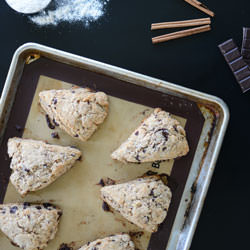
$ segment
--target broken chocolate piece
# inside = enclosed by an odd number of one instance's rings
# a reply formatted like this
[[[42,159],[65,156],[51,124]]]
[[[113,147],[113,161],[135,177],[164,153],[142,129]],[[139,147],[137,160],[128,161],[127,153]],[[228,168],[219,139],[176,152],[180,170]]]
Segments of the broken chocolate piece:
[[[63,243],[60,247],[59,250],[72,250],[72,248],[68,246],[68,245]]]
[[[152,167],[156,168],[160,168],[160,165],[161,161],[156,161],[152,163]]]
[[[109,212],[110,210],[109,205],[105,202],[103,202],[102,207],[102,208],[105,212]]]
[[[60,139],[58,132],[53,132],[52,134],[51,132],[51,137],[55,139]]]
[[[243,93],[249,90],[250,88],[250,70],[247,64],[244,60],[240,53],[238,48],[233,39],[230,39],[225,42],[221,44],[218,46],[225,59],[227,63],[231,69],[243,92]]]
[[[243,28],[243,39],[242,44],[241,53],[243,57],[243,58],[248,65],[250,65],[250,28],[244,27]]]
[[[46,116],[46,120],[47,124],[50,129],[55,129],[55,127],[52,123],[48,115],[46,114],[45,118]]]

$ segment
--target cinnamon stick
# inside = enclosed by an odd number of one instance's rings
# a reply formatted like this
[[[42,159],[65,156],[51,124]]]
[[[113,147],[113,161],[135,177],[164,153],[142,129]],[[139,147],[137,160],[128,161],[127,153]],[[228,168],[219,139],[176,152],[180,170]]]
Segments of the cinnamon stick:
[[[196,34],[203,32],[205,32],[211,30],[211,26],[209,25],[204,25],[199,27],[188,29],[180,31],[167,34],[160,36],[159,36],[152,38],[152,43],[154,44],[163,42],[167,41],[184,37]]]
[[[188,3],[194,7],[211,16],[212,17],[214,17],[215,13],[208,9],[209,8],[197,0],[183,0]]]
[[[173,28],[186,27],[195,26],[206,25],[211,24],[211,19],[209,18],[201,18],[199,19],[195,19],[180,21],[165,22],[159,23],[153,23],[151,26],[151,30],[163,29],[168,28]]]

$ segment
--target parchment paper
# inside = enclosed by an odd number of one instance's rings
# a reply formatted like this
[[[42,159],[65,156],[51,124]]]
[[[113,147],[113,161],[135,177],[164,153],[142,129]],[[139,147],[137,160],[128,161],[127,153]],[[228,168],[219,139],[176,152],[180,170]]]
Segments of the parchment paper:
[[[48,187],[35,193],[29,194],[23,199],[19,195],[11,183],[9,183],[4,203],[29,201],[30,202],[50,202],[57,205],[62,208],[63,212],[58,232],[55,239],[51,241],[46,249],[49,250],[55,250],[59,248],[60,244],[75,241],[81,241],[84,243],[113,234],[121,232],[138,232],[143,230],[132,224],[116,213],[106,212],[102,209],[102,202],[100,198],[100,186],[96,184],[104,177],[108,177],[123,182],[134,179],[142,175],[149,170],[170,174],[173,165],[173,161],[162,162],[159,169],[152,168],[151,163],[135,164],[126,164],[120,163],[111,159],[110,154],[129,136],[145,117],[146,117],[152,112],[152,108],[126,101],[115,97],[109,96],[110,109],[109,114],[106,120],[89,140],[83,143],[71,137],[58,128],[54,130],[49,129],[45,120],[45,116],[38,103],[38,93],[43,90],[54,89],[71,88],[73,85],[44,76],[40,76],[39,81],[23,134],[24,138],[44,140],[52,144],[75,146],[81,150],[83,154],[82,160],[76,163],[72,169]],[[144,231],[143,235],[135,240],[136,247],[141,250],[146,250],[148,245],[151,234]],[[4,250],[13,250],[17,249],[0,232],[0,248]],[[54,139],[50,136],[52,132],[58,132],[61,139]],[[184,126],[186,121],[183,117],[175,117]]]

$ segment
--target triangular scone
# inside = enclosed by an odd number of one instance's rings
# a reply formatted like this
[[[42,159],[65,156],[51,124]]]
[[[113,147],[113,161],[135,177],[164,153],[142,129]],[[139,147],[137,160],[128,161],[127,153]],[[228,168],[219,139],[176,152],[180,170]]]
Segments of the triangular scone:
[[[0,228],[3,233],[11,240],[12,244],[26,250],[41,250],[45,248],[50,240],[54,238],[57,231],[59,220],[62,214],[61,210],[48,203],[36,205],[32,205],[28,203],[21,204],[6,204],[0,205]]]
[[[114,235],[103,239],[99,239],[95,241],[88,243],[80,248],[79,250],[94,250],[92,249],[99,250],[134,250],[135,248],[134,244],[131,240],[129,235],[127,234],[117,234],[119,235]]]
[[[78,160],[81,156],[81,152],[77,149],[74,148],[47,144],[45,142],[28,139],[15,138],[11,138],[8,142],[8,155],[12,158],[10,166],[12,173],[10,177],[11,182],[22,196],[26,195],[29,191],[35,191],[43,188],[47,186],[71,168],[77,159]]]
[[[98,127],[103,122],[107,115],[108,111],[108,98],[106,94],[102,92],[93,92],[87,88],[74,88],[76,89],[65,90],[53,90],[43,91],[39,93],[40,103],[42,107],[48,115],[53,122],[70,135],[83,141],[88,140]]]
[[[189,148],[186,138],[186,134],[184,129],[176,119],[172,118],[170,114],[164,111],[157,107],[152,114],[145,120],[142,123],[130,136],[120,147],[111,154],[111,158],[124,162],[151,162],[155,161],[172,159],[188,154]]]
[[[106,186],[101,189],[101,196],[103,200],[117,211],[128,220],[133,223],[147,231],[152,232],[156,232],[159,224],[163,222],[167,214],[168,209],[171,201],[172,194],[170,190],[162,181],[159,176],[149,176],[151,177],[140,178],[126,183],[108,186]]]

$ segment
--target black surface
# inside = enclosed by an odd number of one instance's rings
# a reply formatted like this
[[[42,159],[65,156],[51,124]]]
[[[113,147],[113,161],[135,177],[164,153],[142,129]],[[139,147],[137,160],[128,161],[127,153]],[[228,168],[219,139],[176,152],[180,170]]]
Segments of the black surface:
[[[26,42],[37,42],[98,60],[169,81],[221,97],[230,107],[231,119],[221,152],[191,248],[192,250],[221,249],[249,249],[248,236],[250,219],[249,192],[249,163],[250,134],[248,130],[250,126],[250,92],[243,94],[234,77],[217,47],[218,44],[232,37],[240,47],[241,43],[243,26],[250,26],[250,0],[225,1],[227,0],[202,0],[217,16],[213,19],[212,30],[213,31],[157,45],[151,45],[151,36],[165,33],[166,31],[150,32],[150,23],[155,22],[207,17],[182,0],[171,0],[137,1],[133,0],[121,1],[110,0],[107,14],[97,23],[92,25],[87,29],[78,24],[63,24],[56,27],[39,28],[28,21],[26,17],[15,13],[2,0],[0,4],[1,42],[0,76],[1,88],[3,86],[12,56],[17,47]]]

